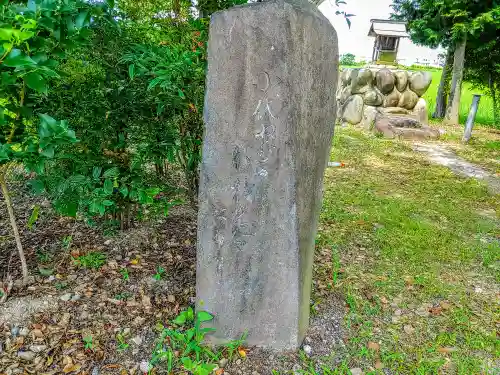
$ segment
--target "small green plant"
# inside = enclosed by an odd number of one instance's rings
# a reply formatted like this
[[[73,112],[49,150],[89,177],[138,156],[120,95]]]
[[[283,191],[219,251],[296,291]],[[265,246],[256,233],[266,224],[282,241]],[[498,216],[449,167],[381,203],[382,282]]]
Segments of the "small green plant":
[[[39,249],[37,249],[36,252],[37,259],[39,263],[49,263],[52,259],[53,258],[52,254],[43,251]]]
[[[68,286],[67,282],[58,282],[55,284],[55,288],[58,290],[62,290],[67,288]]]
[[[119,300],[120,300],[124,301],[128,299],[132,296],[131,294],[127,292],[122,292],[124,293],[117,294],[114,299]]]
[[[106,262],[106,255],[100,252],[90,252],[90,253],[83,255],[79,256],[76,260],[75,258],[75,264],[83,268],[92,269],[98,269],[102,267]]]
[[[118,350],[121,351],[125,350],[130,346],[126,341],[125,335],[122,333],[118,333],[116,336],[116,337],[118,344]]]
[[[176,329],[164,328],[159,339],[152,357],[151,364],[154,365],[161,361],[166,363],[168,373],[182,368],[194,375],[208,375],[217,367],[216,362],[219,356],[203,345],[203,341],[207,333],[215,331],[211,328],[202,328],[202,323],[212,320],[213,316],[207,312],[203,311],[198,312],[195,317],[194,310],[190,307],[189,309],[180,313],[172,322]],[[174,355],[178,351],[179,355]]]
[[[165,269],[160,266],[158,266],[157,269],[156,274],[153,276],[155,280],[159,281],[165,273]]]
[[[87,336],[85,336],[83,337],[84,349],[87,351],[92,351],[94,348],[93,339],[91,335]]]
[[[73,239],[71,235],[67,235],[69,236],[64,236],[62,240],[62,245],[65,250],[69,250],[72,244],[72,241]]]
[[[120,271],[119,271],[122,276],[123,280],[128,281],[129,281],[129,273],[127,268],[121,268]]]

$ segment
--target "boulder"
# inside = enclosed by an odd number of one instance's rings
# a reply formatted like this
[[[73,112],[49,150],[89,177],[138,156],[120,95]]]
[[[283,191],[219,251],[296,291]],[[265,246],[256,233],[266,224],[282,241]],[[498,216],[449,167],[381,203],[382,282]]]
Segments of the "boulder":
[[[346,86],[350,84],[351,82],[351,75],[352,69],[348,68],[347,69],[343,69],[340,76],[340,79],[342,86]]]
[[[342,115],[342,119],[347,122],[353,125],[360,123],[362,119],[363,107],[364,104],[362,95],[352,95],[343,106]]]
[[[351,73],[351,90],[353,94],[362,94],[370,90],[372,86],[373,76],[371,71],[367,69],[353,69]]]
[[[406,88],[408,84],[408,72],[406,71],[397,71],[395,72],[394,73],[395,79],[395,83],[397,90],[401,92],[405,91]]]
[[[388,94],[392,92],[394,88],[395,84],[395,77],[392,71],[388,69],[385,68],[380,70],[376,73],[376,83],[379,90],[384,94]]]
[[[405,90],[401,95],[397,106],[403,108],[410,110],[412,110],[416,105],[419,99],[416,93],[410,90]]]
[[[398,106],[401,95],[399,91],[397,89],[393,88],[392,92],[384,97],[383,106],[384,107],[396,107]]]
[[[373,127],[376,120],[376,118],[379,113],[376,107],[367,105],[365,105],[363,111],[363,113],[361,123],[362,127],[367,130],[371,130]]]
[[[411,115],[386,115],[382,117],[388,122],[388,123],[391,127],[402,128],[421,128],[422,126],[416,117],[415,117]]]
[[[338,98],[340,104],[343,105],[352,94],[350,86],[346,86],[340,93],[339,97]]]
[[[389,107],[385,108],[380,108],[379,111],[380,113],[385,114],[411,114],[409,113],[411,112],[406,109],[398,107]]]
[[[369,106],[381,106],[383,103],[384,98],[382,94],[378,89],[377,87],[374,87],[364,93],[363,95],[364,103]]]
[[[409,79],[409,86],[412,91],[416,93],[419,97],[423,95],[428,89],[432,82],[432,75],[430,72],[420,71],[412,74]]]
[[[414,108],[412,114],[416,116],[422,125],[428,125],[429,121],[428,120],[429,116],[428,111],[428,106],[426,101],[422,98],[420,98]]]

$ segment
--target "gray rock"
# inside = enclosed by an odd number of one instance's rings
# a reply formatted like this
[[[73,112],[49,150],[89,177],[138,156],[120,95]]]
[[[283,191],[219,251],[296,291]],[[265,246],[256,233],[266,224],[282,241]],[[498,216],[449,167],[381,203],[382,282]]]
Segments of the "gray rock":
[[[338,99],[340,104],[342,105],[345,104],[345,103],[352,94],[350,86],[347,86],[342,90]]]
[[[11,328],[11,334],[14,338],[15,337],[19,334],[20,330],[20,328],[16,325]]]
[[[373,76],[371,71],[368,69],[353,69],[351,72],[351,90],[352,94],[362,94],[370,90],[372,87]]]
[[[303,348],[304,353],[309,356],[311,356],[313,351],[311,346],[309,345],[304,345]]]
[[[224,358],[222,358],[219,362],[219,367],[224,368],[228,363],[228,359]]]
[[[419,120],[422,125],[428,125],[429,123],[429,116],[427,103],[424,98],[420,98],[414,108],[412,114],[414,114]]]
[[[395,77],[392,71],[388,69],[380,69],[376,74],[376,80],[378,89],[384,94],[388,94],[392,92],[395,86]]]
[[[140,346],[143,342],[143,340],[141,336],[136,336],[131,339],[131,340],[135,345]]]
[[[383,103],[384,97],[377,87],[374,87],[369,90],[365,92],[363,96],[364,101],[364,105],[365,104],[369,106],[381,106]]]
[[[48,348],[47,347],[46,345],[31,345],[29,348],[32,352],[37,353],[39,353],[44,351]]]
[[[32,361],[35,359],[36,355],[37,354],[31,351],[19,351],[17,354],[20,359],[27,361]]]
[[[361,123],[364,129],[369,130],[373,129],[374,123],[379,112],[378,111],[376,107],[364,105],[363,113]]]
[[[28,335],[30,331],[29,328],[25,327],[22,327],[19,331],[19,336],[23,336],[24,337]]]
[[[414,92],[420,97],[425,93],[430,86],[432,82],[432,74],[426,71],[414,72],[409,79],[409,88]]]
[[[347,86],[351,84],[351,75],[352,69],[350,68],[346,68],[348,69],[343,69],[340,75],[340,80],[342,84],[342,86]]]
[[[351,375],[363,375],[363,372],[361,368],[352,368],[350,369]]]
[[[322,193],[322,180],[330,148],[336,109],[336,87],[338,83],[338,53],[336,32],[330,23],[316,7],[303,0],[277,0],[236,7],[211,15],[205,117],[206,128],[201,165],[197,248],[197,308],[211,312],[216,318],[206,324],[217,330],[206,339],[214,344],[240,338],[243,331],[248,331],[247,345],[282,349],[299,347],[304,337],[309,321],[311,282],[314,244]]]
[[[396,107],[398,106],[401,95],[398,90],[394,88],[392,92],[384,97],[383,107]]]
[[[389,107],[385,108],[380,108],[379,111],[384,114],[410,114],[410,111],[404,108],[396,107]]]
[[[67,293],[61,296],[60,297],[61,300],[66,302],[70,300],[72,297],[72,293]]]
[[[416,93],[410,90],[406,90],[401,94],[400,99],[398,103],[398,107],[404,108],[410,110],[412,110],[416,105],[419,99]]]
[[[395,85],[398,91],[402,92],[407,88],[408,82],[408,72],[406,71],[395,71],[394,74],[396,81],[395,80]]]
[[[364,104],[362,95],[352,95],[347,101],[344,105],[342,111],[342,119],[347,122],[353,125],[360,123],[362,119],[363,107]]]
[[[76,294],[71,297],[71,301],[77,301],[81,299],[81,295],[77,294]]]

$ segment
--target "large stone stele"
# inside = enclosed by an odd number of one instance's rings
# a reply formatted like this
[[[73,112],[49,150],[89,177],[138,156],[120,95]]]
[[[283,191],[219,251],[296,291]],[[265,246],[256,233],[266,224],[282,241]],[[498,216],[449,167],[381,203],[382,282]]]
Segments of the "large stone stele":
[[[332,140],[336,109],[335,93],[338,80],[338,54],[336,33],[328,20],[312,5],[305,1],[276,0],[237,7],[213,15],[211,19],[205,113],[205,131],[199,200],[197,267],[197,308],[214,314],[215,319],[207,324],[217,329],[207,340],[215,344],[240,338],[246,331],[248,344],[279,349],[299,347],[308,328],[314,243],[322,197],[322,180]]]

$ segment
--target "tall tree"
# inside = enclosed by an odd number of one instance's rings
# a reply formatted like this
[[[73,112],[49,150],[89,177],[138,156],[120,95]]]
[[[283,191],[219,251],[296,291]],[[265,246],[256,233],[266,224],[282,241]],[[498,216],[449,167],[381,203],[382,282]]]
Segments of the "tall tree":
[[[453,51],[453,77],[446,114],[445,122],[451,124],[457,124],[459,119],[460,97],[461,86],[465,61],[465,51],[468,39],[474,38],[476,34],[490,22],[497,22],[498,18],[497,10],[499,6],[498,0],[484,0],[480,1],[460,0],[444,0],[440,1],[428,0],[393,0],[393,18],[407,21],[413,42],[432,47],[442,45]],[[442,104],[444,94],[442,89],[438,99]],[[443,79],[442,85],[445,85],[446,75]]]

